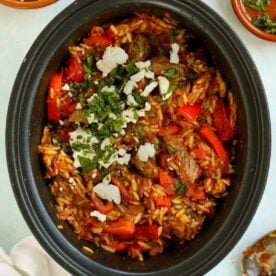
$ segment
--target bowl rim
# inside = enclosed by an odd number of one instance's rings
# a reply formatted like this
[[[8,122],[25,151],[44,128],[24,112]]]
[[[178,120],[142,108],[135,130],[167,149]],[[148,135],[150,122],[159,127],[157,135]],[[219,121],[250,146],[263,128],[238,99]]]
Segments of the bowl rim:
[[[244,4],[243,5],[243,0],[231,0],[232,7],[236,15],[243,25],[252,33],[258,37],[269,41],[276,42],[276,34],[270,34],[260,29],[253,25],[249,16],[247,16]]]
[[[77,14],[86,7],[99,4],[100,0],[82,0],[81,4],[77,1],[70,5],[51,21],[34,43],[23,62],[15,81],[10,100],[6,124],[6,154],[10,178],[16,200],[25,219],[34,235],[53,258],[68,270],[73,273],[88,275],[92,272],[80,263],[80,259],[72,260],[72,256],[81,254],[66,240],[53,223],[49,223],[49,216],[41,201],[40,197],[36,190],[29,189],[34,187],[33,176],[28,165],[30,153],[27,148],[28,143],[30,112],[31,105],[26,98],[31,93],[28,89],[33,87],[30,80],[36,66],[41,59],[41,55],[51,37],[55,37],[57,31],[55,26],[59,26],[59,31],[69,18]],[[193,262],[194,267],[186,270],[184,261],[173,267],[158,271],[158,275],[166,275],[170,272],[191,275],[203,274],[211,268],[227,254],[241,237],[248,226],[255,212],[263,193],[268,172],[270,158],[271,136],[269,112],[263,86],[256,68],[246,48],[222,18],[204,3],[191,0],[180,1],[176,0],[169,0],[165,3],[157,0],[146,1],[142,0],[134,0],[135,3],[145,4],[157,7],[167,8],[172,12],[180,7],[186,7],[196,8],[199,15],[207,11],[205,17],[217,31],[217,35],[225,34],[225,45],[231,45],[241,60],[241,65],[246,72],[246,78],[252,79],[251,90],[258,91],[254,104],[256,109],[261,112],[255,123],[260,137],[251,137],[250,144],[258,143],[260,150],[253,160],[247,164],[244,182],[254,182],[260,181],[262,185],[255,185],[249,192],[251,199],[244,190],[236,202],[242,206],[239,210],[233,210],[225,222],[215,235],[216,240],[209,241],[202,252],[197,252],[193,258],[199,260]],[[85,263],[89,262],[98,274],[103,275],[107,273],[111,275],[137,275],[137,272],[120,271],[101,265],[83,255],[81,260]],[[116,7],[116,5],[132,5],[131,1],[125,0],[114,0],[109,5]],[[156,275],[156,271],[152,272],[138,274],[141,275]],[[226,228],[235,223],[235,227],[231,226],[231,231]],[[256,165],[259,169],[257,176],[255,172]],[[209,250],[212,244],[214,249]],[[66,253],[64,249],[68,249]]]
[[[40,8],[49,5],[58,1],[59,0],[37,0],[27,1],[9,0],[0,0],[0,3],[7,6],[20,9],[31,9]]]

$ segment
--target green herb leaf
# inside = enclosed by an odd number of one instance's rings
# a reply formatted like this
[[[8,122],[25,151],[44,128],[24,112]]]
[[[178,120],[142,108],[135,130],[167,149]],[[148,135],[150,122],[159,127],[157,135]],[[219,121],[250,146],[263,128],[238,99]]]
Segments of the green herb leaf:
[[[137,125],[137,131],[138,137],[139,139],[143,139],[145,135],[144,125]]]
[[[205,103],[203,106],[204,109],[207,110],[211,107],[210,103]]]
[[[157,116],[154,112],[151,111],[149,114],[149,117],[154,118],[158,117]]]
[[[145,101],[145,100],[139,93],[135,92],[132,93],[135,100],[138,105],[138,107],[144,107]]]
[[[180,76],[179,72],[172,68],[173,69],[170,69],[166,72],[165,72],[164,76],[170,80],[176,78],[178,78]]]
[[[95,168],[96,167],[94,162],[92,162],[94,161],[90,159],[79,155],[78,158],[81,166],[84,172],[88,172]]]
[[[177,152],[177,149],[175,147],[168,145],[167,148],[169,152],[169,153],[173,153]]]
[[[172,93],[178,86],[178,84],[174,83],[170,83],[167,93]]]
[[[269,15],[265,13],[265,14],[253,17],[252,20],[252,24],[256,25],[255,26],[268,33],[275,34],[276,34],[276,20],[272,20]]]
[[[174,186],[176,190],[178,195],[181,196],[183,196],[186,190],[186,185],[185,185],[181,183],[177,180],[175,181],[174,182]]]
[[[187,157],[187,153],[185,151],[181,151],[179,152],[181,159],[185,159],[183,158]]]
[[[271,0],[243,0],[243,4],[255,10],[260,11],[266,11],[268,6],[269,5],[271,4]]]

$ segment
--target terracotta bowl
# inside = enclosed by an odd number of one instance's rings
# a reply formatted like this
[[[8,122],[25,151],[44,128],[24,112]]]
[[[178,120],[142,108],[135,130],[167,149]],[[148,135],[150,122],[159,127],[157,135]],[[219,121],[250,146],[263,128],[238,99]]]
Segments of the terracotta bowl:
[[[247,29],[255,35],[263,39],[271,41],[276,41],[276,34],[270,34],[258,28],[254,25],[252,24],[251,19],[256,16],[260,15],[264,13],[263,11],[256,11],[250,8],[243,4],[243,0],[231,0],[232,6],[234,10],[236,15],[238,18]],[[276,18],[276,1],[272,0],[270,5],[269,5],[267,10],[266,13],[270,15],[272,19],[273,18]]]
[[[0,0],[0,4],[4,4],[4,5],[16,8],[27,9],[31,9],[43,7],[58,1],[59,0],[27,0],[23,1],[17,0]]]

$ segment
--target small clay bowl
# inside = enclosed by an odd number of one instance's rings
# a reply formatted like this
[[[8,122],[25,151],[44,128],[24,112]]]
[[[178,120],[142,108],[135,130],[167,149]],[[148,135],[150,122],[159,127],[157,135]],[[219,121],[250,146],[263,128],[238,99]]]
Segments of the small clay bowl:
[[[57,1],[58,0],[27,0],[23,1],[17,0],[0,0],[0,3],[5,5],[8,6],[16,8],[25,9],[31,9],[43,7],[53,3]]]
[[[271,1],[271,3],[268,7],[266,11],[257,11],[252,9],[244,4],[242,0],[231,0],[232,6],[238,18],[247,29],[255,35],[263,39],[271,41],[276,41],[276,34],[270,34],[264,31],[253,25],[251,21],[253,17],[266,13],[272,18],[276,18],[276,1]]]

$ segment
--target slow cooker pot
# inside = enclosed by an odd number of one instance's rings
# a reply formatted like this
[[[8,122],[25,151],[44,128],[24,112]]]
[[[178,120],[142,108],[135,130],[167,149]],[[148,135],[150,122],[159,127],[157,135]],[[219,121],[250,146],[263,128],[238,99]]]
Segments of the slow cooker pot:
[[[52,257],[71,273],[85,275],[201,275],[218,263],[233,247],[242,236],[253,216],[263,193],[269,166],[271,141],[269,114],[264,90],[256,68],[245,47],[226,23],[213,11],[200,1],[186,0],[149,0],[115,0],[111,1],[95,0],[76,1],[56,17],[43,31],[34,43],[26,57],[17,76],[11,96],[7,119],[6,140],[7,159],[12,187],[19,206],[25,219],[36,238]],[[43,175],[43,170],[37,150],[41,137],[43,126],[46,121],[46,99],[48,84],[51,76],[59,67],[66,56],[68,47],[83,36],[92,26],[128,16],[135,12],[145,12],[158,15],[169,12],[191,33],[195,35],[208,49],[235,96],[238,106],[238,122],[235,170],[228,196],[219,203],[215,217],[207,222],[195,239],[182,245],[176,245],[169,248],[161,255],[147,258],[142,262],[106,252],[86,242],[78,240],[69,225],[59,220],[56,215],[55,204]],[[94,249],[95,253],[90,256],[81,250],[84,245]],[[63,231],[57,228],[58,223],[63,225]]]

